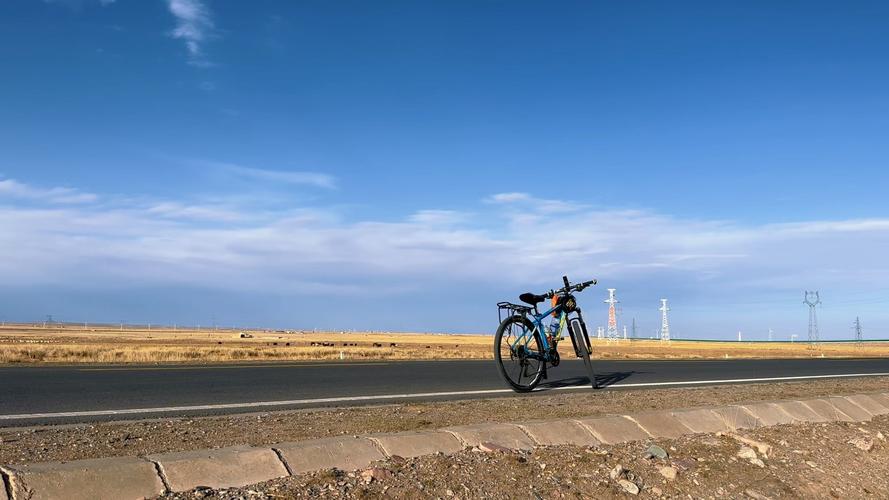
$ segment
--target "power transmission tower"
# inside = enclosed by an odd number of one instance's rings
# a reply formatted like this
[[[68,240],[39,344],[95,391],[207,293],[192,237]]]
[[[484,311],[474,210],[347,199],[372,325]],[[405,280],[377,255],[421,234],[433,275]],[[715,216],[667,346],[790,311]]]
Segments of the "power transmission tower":
[[[617,327],[616,314],[615,305],[619,302],[615,297],[615,293],[616,289],[608,289],[609,294],[609,298],[603,302],[609,304],[608,318],[607,337],[608,341],[616,341],[620,339]]]
[[[855,331],[856,337],[856,342],[860,345],[862,341],[862,329],[859,317],[856,317],[856,319],[853,325],[853,327]]]
[[[819,291],[805,291],[805,295],[804,304],[809,305],[809,315],[808,338],[809,343],[812,344],[819,342],[819,332],[817,320],[816,306],[821,304],[820,295]]]
[[[668,316],[667,312],[671,310],[667,305],[667,299],[661,299],[662,306],[658,309],[662,312],[662,323],[660,335],[660,339],[663,341],[670,341],[670,334]]]

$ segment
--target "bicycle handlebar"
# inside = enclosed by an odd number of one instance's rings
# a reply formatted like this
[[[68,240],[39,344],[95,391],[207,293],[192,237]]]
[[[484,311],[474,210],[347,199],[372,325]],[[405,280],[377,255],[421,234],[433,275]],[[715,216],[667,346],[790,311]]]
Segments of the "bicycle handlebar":
[[[566,285],[562,288],[557,290],[551,290],[545,294],[547,298],[551,298],[557,294],[568,293],[575,291],[579,292],[588,287],[592,285],[596,285],[597,281],[595,279],[578,284],[572,285],[571,286],[566,276],[563,276],[563,283]]]

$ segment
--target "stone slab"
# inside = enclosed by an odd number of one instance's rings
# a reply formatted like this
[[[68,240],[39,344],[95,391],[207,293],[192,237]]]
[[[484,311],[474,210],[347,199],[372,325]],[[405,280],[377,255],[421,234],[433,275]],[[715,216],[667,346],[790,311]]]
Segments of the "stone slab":
[[[518,426],[513,424],[507,424],[491,423],[489,424],[482,424],[453,427],[445,429],[457,435],[459,439],[469,446],[478,446],[482,443],[489,442],[506,448],[515,449],[532,449],[535,445],[534,441]]]
[[[826,417],[821,415],[808,406],[799,401],[781,401],[774,404],[793,417],[796,422],[825,422],[829,420]]]
[[[763,425],[761,421],[743,407],[735,405],[712,408],[712,411],[722,418],[727,426],[731,431],[742,429],[754,429]]]
[[[455,453],[462,450],[464,446],[460,440],[453,434],[443,431],[424,431],[420,432],[406,432],[394,434],[371,436],[377,442],[388,456],[397,455],[405,458],[409,458],[434,454],[440,452],[447,454]]]
[[[763,425],[768,426],[782,424],[789,424],[795,422],[794,418],[780,407],[772,403],[757,403],[753,404],[746,404],[742,406],[758,419]]]
[[[672,412],[672,415],[681,423],[696,433],[712,433],[732,430],[727,425],[721,416],[709,409],[694,409],[692,410],[681,410]]]
[[[275,452],[269,448],[258,448],[247,446],[238,446],[226,448],[180,452],[152,455],[147,457],[158,464],[172,490],[178,492],[190,490],[198,486],[206,486],[214,488],[238,487],[287,476],[288,472]]]
[[[616,444],[633,441],[645,440],[650,438],[650,435],[645,432],[637,423],[627,418],[616,416],[611,416],[607,417],[602,417],[582,419],[577,420],[593,434],[596,439],[605,444]]]
[[[8,500],[7,491],[6,492],[7,485],[5,479],[5,478],[0,477],[0,500]]]
[[[537,443],[541,445],[561,445],[596,446],[601,444],[586,427],[577,422],[570,420],[555,420],[557,421],[535,422],[527,422],[520,425],[525,431]]]
[[[856,395],[848,396],[844,398],[861,407],[873,415],[882,415],[889,414],[889,404],[884,405],[881,401],[867,394],[860,394]]]
[[[866,395],[868,396],[889,409],[889,395],[886,395],[878,393],[871,393]]]
[[[292,473],[296,474],[333,468],[348,471],[366,468],[371,462],[386,458],[380,449],[370,439],[351,436],[347,437],[338,437],[280,444],[274,446],[280,453]]]
[[[856,404],[843,397],[832,397],[827,400],[845,414],[857,421],[865,421],[870,420],[873,416],[873,414]]]
[[[110,458],[61,462],[52,462],[17,466],[8,468],[14,473],[13,490],[13,498],[35,500],[99,500],[138,499],[160,495],[166,490],[152,462],[134,457],[115,457]]]
[[[854,419],[845,414],[835,406],[825,399],[812,399],[800,401],[810,408],[816,413],[828,421],[854,421]]]
[[[694,431],[685,425],[668,411],[654,411],[635,414],[626,417],[633,420],[649,434],[654,437],[667,438],[677,438],[684,435],[694,433]]]

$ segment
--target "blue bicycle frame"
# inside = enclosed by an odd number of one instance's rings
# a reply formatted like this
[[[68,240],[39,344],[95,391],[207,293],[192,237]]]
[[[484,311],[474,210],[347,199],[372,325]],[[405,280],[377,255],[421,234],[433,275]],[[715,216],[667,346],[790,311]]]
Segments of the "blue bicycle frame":
[[[559,329],[552,337],[557,337],[561,336],[566,326],[567,318],[567,313],[565,313],[561,304],[559,304],[545,312],[536,314],[529,311],[534,327],[532,330],[523,332],[516,339],[511,346],[514,350],[524,339],[522,346],[528,356],[534,358],[538,357],[537,353],[530,352],[527,347],[528,342],[532,339],[527,336],[533,336],[535,331],[540,332],[539,338],[544,352],[544,359],[541,361],[550,361],[550,354],[551,348],[547,337],[546,326],[543,324],[545,319],[554,314],[558,314],[559,320]]]

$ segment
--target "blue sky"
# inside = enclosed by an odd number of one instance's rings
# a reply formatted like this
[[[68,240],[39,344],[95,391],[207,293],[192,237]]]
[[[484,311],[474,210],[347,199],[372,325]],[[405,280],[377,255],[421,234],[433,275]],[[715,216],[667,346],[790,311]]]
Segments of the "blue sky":
[[[0,7],[0,316],[7,320],[59,319],[101,321],[480,332],[493,329],[496,301],[557,285],[561,274],[602,281],[583,296],[590,325],[605,324],[605,288],[617,287],[626,323],[635,317],[642,335],[658,327],[658,298],[669,297],[675,334],[688,337],[764,338],[770,326],[782,337],[806,332],[805,288],[823,291],[822,328],[825,338],[849,337],[854,316],[860,315],[867,336],[884,336],[889,323],[889,206],[886,202],[889,116],[888,4],[813,2],[254,2],[178,0],[8,0]]]

